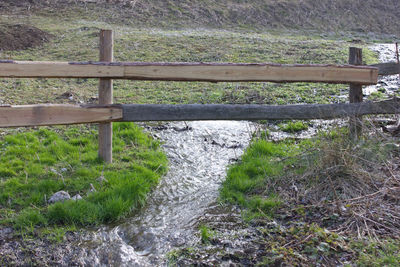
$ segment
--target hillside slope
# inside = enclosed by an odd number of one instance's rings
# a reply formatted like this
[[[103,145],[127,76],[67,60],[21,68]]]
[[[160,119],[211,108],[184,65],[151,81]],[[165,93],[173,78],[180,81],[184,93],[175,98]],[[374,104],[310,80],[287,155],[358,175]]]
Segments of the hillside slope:
[[[70,12],[79,10],[79,16],[83,15],[89,18],[96,18],[111,23],[152,27],[173,28],[200,27],[217,28],[262,29],[297,29],[316,30],[325,32],[336,31],[368,32],[400,35],[400,13],[399,4],[397,0],[297,0],[223,0],[219,1],[205,0],[196,1],[186,0],[113,0],[109,3],[104,0],[55,0],[51,1],[43,0],[2,0],[0,4],[0,13],[27,13],[42,14],[68,17],[76,16],[76,12]]]

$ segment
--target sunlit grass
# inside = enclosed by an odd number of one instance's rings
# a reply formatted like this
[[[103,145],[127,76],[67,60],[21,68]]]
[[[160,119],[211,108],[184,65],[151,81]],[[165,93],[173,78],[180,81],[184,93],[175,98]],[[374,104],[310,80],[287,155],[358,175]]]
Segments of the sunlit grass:
[[[20,229],[29,229],[36,226],[57,225],[78,225],[82,226],[93,225],[115,221],[125,216],[145,203],[146,196],[157,183],[160,177],[166,170],[167,158],[160,149],[158,142],[151,139],[138,127],[131,123],[115,123],[113,144],[114,162],[108,166],[98,158],[97,151],[98,146],[97,134],[94,128],[88,128],[86,132],[76,127],[69,127],[61,134],[46,128],[34,131],[5,136],[0,143],[0,207],[12,212],[0,216],[0,223],[9,224]],[[67,191],[72,196],[79,193],[84,199],[77,201],[71,200],[48,205],[47,201],[54,193],[61,190]],[[91,192],[93,187],[95,191]]]

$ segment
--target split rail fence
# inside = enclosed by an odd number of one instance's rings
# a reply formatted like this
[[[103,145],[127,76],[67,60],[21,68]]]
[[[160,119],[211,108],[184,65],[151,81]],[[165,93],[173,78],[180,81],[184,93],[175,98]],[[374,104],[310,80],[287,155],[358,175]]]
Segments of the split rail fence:
[[[99,156],[107,162],[112,162],[112,122],[119,121],[176,121],[199,120],[226,120],[329,119],[343,117],[350,117],[350,132],[354,138],[361,133],[361,116],[371,114],[394,114],[400,112],[400,101],[395,99],[381,102],[363,102],[362,86],[377,84],[378,75],[392,75],[400,73],[400,64],[388,63],[366,66],[362,65],[362,49],[351,47],[349,55],[349,65],[296,65],[262,64],[204,63],[175,63],[113,62],[113,33],[109,30],[100,30],[100,62],[41,62],[4,60],[0,61],[0,77],[7,78],[99,78],[99,104],[75,105],[46,104],[11,106],[4,105],[0,107],[0,127],[40,126],[45,125],[99,123]],[[182,105],[128,104],[113,104],[113,88],[112,79],[175,81],[234,82],[313,82],[350,84],[349,103],[342,104],[288,105],[256,105],[194,104]]]

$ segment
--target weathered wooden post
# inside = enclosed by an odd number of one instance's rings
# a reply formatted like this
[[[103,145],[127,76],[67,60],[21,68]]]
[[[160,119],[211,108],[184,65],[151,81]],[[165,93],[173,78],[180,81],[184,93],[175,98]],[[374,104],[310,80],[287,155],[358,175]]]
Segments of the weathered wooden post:
[[[355,117],[350,117],[349,126],[350,133],[350,137],[355,140],[358,137],[362,134],[362,116],[353,116]],[[350,84],[350,86],[349,99],[350,103],[356,103],[363,102],[363,96],[362,85],[358,84]],[[362,49],[354,47],[350,47],[349,52],[349,64],[354,65],[361,65],[363,64],[362,59]]]
[[[112,123],[99,123],[99,149],[98,153],[100,158],[102,158],[105,162],[110,163],[112,162]],[[110,30],[100,30],[100,61],[105,62],[113,62],[113,32]],[[112,79],[108,79],[100,78],[99,85],[99,104],[103,104],[105,105],[113,103],[113,84]]]

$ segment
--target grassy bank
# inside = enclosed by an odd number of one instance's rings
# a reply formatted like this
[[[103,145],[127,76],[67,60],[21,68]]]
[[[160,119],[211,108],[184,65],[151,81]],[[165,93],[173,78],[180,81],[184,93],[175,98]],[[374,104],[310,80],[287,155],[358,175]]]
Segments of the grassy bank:
[[[370,130],[357,141],[349,140],[347,129],[339,128],[321,133],[315,137],[298,141],[285,139],[277,142],[272,142],[264,135],[254,140],[238,163],[232,165],[228,170],[227,177],[220,190],[220,201],[240,207],[242,220],[224,215],[224,221],[204,220],[199,223],[198,243],[193,246],[174,250],[167,254],[170,266],[202,265],[222,265],[228,262],[248,266],[400,266],[399,220],[397,216],[399,212],[398,190],[400,184],[398,168],[392,165],[399,160],[398,140],[381,132],[367,123]]]
[[[113,144],[114,162],[109,165],[104,164],[97,156],[97,131],[92,128],[81,129],[72,127],[52,130],[45,128],[36,131],[32,131],[5,136],[0,142],[0,174],[1,178],[0,205],[0,224],[4,226],[11,226],[24,232],[33,232],[37,227],[56,226],[90,226],[113,222],[124,217],[140,207],[145,203],[146,196],[157,183],[161,175],[165,173],[167,162],[166,157],[160,149],[158,142],[153,140],[142,132],[140,128],[131,123],[115,123]],[[68,192],[71,197],[77,194],[82,196],[83,200],[70,200],[53,204],[47,203],[51,196],[61,190]]]
[[[247,150],[239,163],[230,167],[227,178],[221,190],[221,200],[243,207],[245,219],[251,223],[275,220],[283,226],[258,228],[264,236],[266,246],[271,248],[272,253],[259,259],[259,264],[275,264],[279,262],[291,265],[297,265],[340,262],[339,258],[347,257],[347,262],[363,266],[398,266],[400,262],[400,248],[397,216],[398,212],[398,202],[395,191],[400,182],[397,177],[398,171],[393,170],[391,163],[399,160],[398,143],[394,138],[370,132],[356,142],[349,140],[346,130],[338,129],[327,134],[321,133],[318,137],[297,142],[287,140],[279,142],[272,142],[265,140],[255,140]]]
[[[343,0],[322,0],[318,1],[310,0],[299,1],[293,0],[274,1],[270,0],[241,1],[223,0],[218,2],[207,0],[196,1],[182,0],[171,0],[159,1],[149,0],[135,1],[121,0],[108,2],[101,0],[94,1],[72,0],[35,1],[25,0],[18,1],[6,0],[0,4],[0,12],[7,14],[12,12],[27,15],[43,15],[74,20],[103,21],[109,23],[139,27],[151,27],[171,29],[188,28],[219,28],[223,29],[258,30],[274,29],[285,30],[289,29],[296,30],[312,30],[334,34],[338,32],[348,36],[345,32],[357,32],[374,37],[374,34],[400,34],[398,16],[399,18],[398,4],[396,0],[383,0],[378,2],[374,0],[357,1]]]

